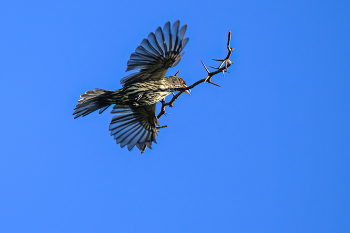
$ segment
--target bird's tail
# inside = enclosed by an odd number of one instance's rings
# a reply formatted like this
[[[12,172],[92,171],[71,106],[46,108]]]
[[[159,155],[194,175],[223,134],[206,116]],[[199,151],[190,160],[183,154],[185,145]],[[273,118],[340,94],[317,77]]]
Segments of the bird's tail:
[[[74,118],[77,118],[81,116],[83,117],[97,110],[99,110],[100,114],[106,110],[113,102],[112,97],[115,92],[96,88],[97,89],[95,89],[91,91],[87,91],[79,97],[83,98],[79,100],[77,105],[74,109],[74,111],[73,115],[75,115]]]

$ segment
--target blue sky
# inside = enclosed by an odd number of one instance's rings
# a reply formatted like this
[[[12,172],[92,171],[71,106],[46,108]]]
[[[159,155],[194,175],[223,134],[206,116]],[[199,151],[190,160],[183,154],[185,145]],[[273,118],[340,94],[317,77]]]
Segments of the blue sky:
[[[101,1],[1,1],[0,6],[0,73],[2,121],[0,133],[0,232],[266,232],[350,232],[349,172],[350,106],[349,90],[350,32],[349,1],[196,1]],[[221,88],[204,83],[193,90],[191,96],[183,95],[177,100],[168,117],[162,117],[160,123],[169,127],[162,130],[153,149],[141,155],[138,150],[121,149],[109,135],[108,126],[112,116],[107,112],[101,115],[96,113],[74,121],[72,113],[79,95],[94,88],[115,90],[120,88],[119,80],[124,77],[127,59],[144,37],[167,21],[178,21],[188,25],[187,35],[190,39],[181,62],[177,67],[168,71],[169,76],[181,70],[180,75],[189,85],[207,75],[200,62],[215,66],[216,62],[210,59],[225,58],[227,31],[232,30],[233,64],[225,78],[218,75],[213,79]]]

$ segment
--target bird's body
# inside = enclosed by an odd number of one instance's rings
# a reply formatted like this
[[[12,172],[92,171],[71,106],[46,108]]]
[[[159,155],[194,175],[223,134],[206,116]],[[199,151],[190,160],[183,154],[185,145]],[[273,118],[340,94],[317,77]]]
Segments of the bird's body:
[[[136,83],[126,86],[119,90],[115,92],[116,95],[116,99],[118,99],[118,103],[122,105],[132,105],[136,106],[141,105],[149,105],[154,104],[163,99],[167,96],[172,92],[176,91],[183,86],[177,87],[173,85],[172,79],[176,79],[180,77],[172,76],[171,77],[167,77],[158,81],[148,81],[144,82]]]
[[[117,115],[113,117],[110,127],[111,134],[121,147],[127,146],[130,151],[136,145],[142,154],[147,147],[152,148],[152,142],[156,142],[155,137],[159,123],[155,115],[155,111],[156,103],[171,93],[175,91],[183,90],[186,85],[185,81],[181,78],[176,76],[165,77],[166,70],[178,64],[183,54],[179,55],[187,43],[188,38],[183,39],[186,29],[186,25],[179,30],[179,21],[176,21],[170,30],[170,22],[166,23],[163,30],[159,27],[155,33],[150,33],[148,39],[144,39],[141,44],[131,56],[128,62],[127,70],[140,70],[139,72],[130,74],[121,80],[123,87],[115,91],[110,91],[96,88],[81,95],[82,99],[79,100],[74,112],[75,118],[87,115],[97,110],[101,113],[105,111],[109,106],[114,105],[112,113]]]

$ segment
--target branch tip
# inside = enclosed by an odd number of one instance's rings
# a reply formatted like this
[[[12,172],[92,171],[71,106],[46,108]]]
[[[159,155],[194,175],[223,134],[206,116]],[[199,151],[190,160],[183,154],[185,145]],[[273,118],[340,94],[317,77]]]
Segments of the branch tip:
[[[208,82],[208,83],[216,86],[221,87],[221,86],[213,82],[209,81]]]
[[[191,85],[185,88],[183,88],[176,94],[172,93],[173,95],[172,99],[168,102],[165,102],[165,98],[161,100],[160,101],[162,105],[159,113],[157,116],[158,120],[162,115],[166,115],[165,116],[170,114],[165,111],[166,106],[173,107],[173,104],[178,98],[185,90],[190,90],[199,84],[208,82],[208,83],[216,86],[221,87],[221,86],[211,81],[212,77],[218,73],[222,73],[223,77],[224,77],[225,72],[229,73],[228,69],[233,63],[229,60],[232,52],[235,49],[230,47],[231,36],[231,32],[229,29],[228,33],[228,37],[227,44],[228,53],[225,59],[212,59],[212,60],[221,62],[219,63],[221,64],[217,67],[209,66],[211,68],[216,70],[212,72],[211,73],[202,61],[201,62],[207,73],[207,77],[203,79],[199,80]],[[164,128],[168,126],[165,126],[167,125],[163,126],[156,127],[156,129]],[[179,71],[174,75],[174,76],[178,76]],[[182,53],[180,57],[182,57]],[[144,151],[140,152],[143,153]]]

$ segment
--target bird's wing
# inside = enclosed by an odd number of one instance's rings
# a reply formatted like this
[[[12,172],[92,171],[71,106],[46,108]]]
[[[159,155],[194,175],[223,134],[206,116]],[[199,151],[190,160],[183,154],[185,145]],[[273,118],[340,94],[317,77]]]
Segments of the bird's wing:
[[[156,118],[155,113],[156,104],[151,105],[133,107],[121,106],[115,105],[111,113],[118,114],[112,118],[109,129],[112,137],[113,135],[118,145],[119,143],[122,149],[126,145],[129,151],[136,145],[139,150],[143,153],[146,147],[152,149],[152,142],[156,142],[155,136],[157,133],[156,125],[159,125],[158,119]]]
[[[167,22],[162,30],[159,26],[155,32],[156,33],[150,33],[147,39],[143,39],[141,43],[131,55],[129,60],[127,63],[127,67],[126,71],[135,70],[139,70],[139,72],[131,74],[121,79],[120,83],[124,86],[137,82],[141,82],[147,80],[160,80],[164,77],[168,68],[176,66],[180,61],[181,57],[185,53],[181,53],[190,38],[183,38],[187,28],[187,25],[182,26],[180,30],[179,27],[180,21],[176,21],[171,28],[170,26],[170,22]]]

